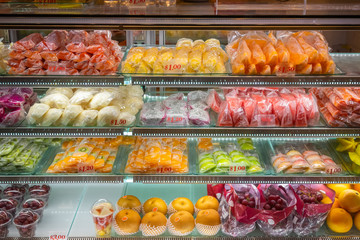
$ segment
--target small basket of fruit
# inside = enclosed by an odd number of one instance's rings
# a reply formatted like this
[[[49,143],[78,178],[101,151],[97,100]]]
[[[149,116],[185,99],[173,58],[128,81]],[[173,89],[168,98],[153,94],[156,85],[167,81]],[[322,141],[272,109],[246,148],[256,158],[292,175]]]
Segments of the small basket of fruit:
[[[324,223],[331,208],[335,198],[335,192],[324,185],[319,184],[305,185],[292,185],[295,192],[295,196],[297,199],[296,210],[294,220],[294,231],[297,235],[301,236],[305,236],[311,234],[316,233],[319,229]]]
[[[293,230],[293,218],[294,214],[293,212],[296,205],[296,198],[292,189],[290,185],[278,185],[274,184],[264,185],[262,184],[257,187],[260,193],[260,207],[261,211],[258,216],[259,220],[257,222],[259,227],[261,231],[268,235],[273,236],[288,236]]]

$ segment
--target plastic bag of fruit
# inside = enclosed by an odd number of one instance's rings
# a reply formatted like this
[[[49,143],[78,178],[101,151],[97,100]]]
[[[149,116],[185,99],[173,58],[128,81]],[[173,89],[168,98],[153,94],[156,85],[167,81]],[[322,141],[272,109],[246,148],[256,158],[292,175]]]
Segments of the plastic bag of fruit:
[[[311,234],[316,233],[319,229],[324,223],[331,208],[334,201],[335,196],[335,192],[324,185],[320,184],[307,184],[303,185],[291,185],[294,189],[297,200],[295,216],[293,221],[294,225],[294,231],[298,236],[303,236]]]
[[[260,207],[261,211],[258,216],[260,221],[257,222],[260,229],[263,232],[267,235],[274,236],[288,236],[293,230],[293,223],[294,209],[296,205],[296,198],[293,190],[290,185],[262,184],[257,187],[260,193]]]
[[[255,230],[256,226],[255,223],[258,219],[259,210],[260,204],[260,195],[258,189],[254,185],[250,184],[220,184],[212,186],[208,184],[208,194],[211,194],[218,198],[220,203],[219,208],[220,217],[221,215],[222,229],[223,233],[235,237],[243,237]]]

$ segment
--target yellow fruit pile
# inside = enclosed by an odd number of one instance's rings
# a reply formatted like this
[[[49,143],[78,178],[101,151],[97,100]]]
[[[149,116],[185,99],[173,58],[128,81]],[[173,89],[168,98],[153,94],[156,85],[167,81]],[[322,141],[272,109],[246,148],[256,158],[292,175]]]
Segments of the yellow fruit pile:
[[[327,186],[335,191],[336,195],[335,200],[329,214],[327,218],[327,226],[333,231],[337,233],[345,233],[351,230],[353,223],[357,229],[360,230],[360,184],[353,184],[355,185],[347,184],[328,184]]]
[[[225,63],[228,61],[228,57],[225,51],[221,48],[219,40],[215,39],[209,39],[205,41],[201,40],[192,41],[191,39],[183,38],[178,40],[175,48],[163,47],[151,47],[153,48],[135,47],[131,48],[126,59],[122,65],[122,73],[139,73],[144,74],[153,73],[157,74],[176,73],[226,73]]]
[[[348,155],[350,159],[352,162],[351,168],[354,173],[359,174],[360,174],[360,147],[359,143],[360,139],[358,138],[338,138],[337,141],[338,141],[338,145],[335,149],[339,152],[348,152]]]
[[[120,136],[116,138],[81,138],[66,140],[62,142],[62,151],[57,154],[47,171],[47,173],[79,173],[88,172],[111,173],[119,145],[129,145],[135,142],[134,138]]]
[[[187,173],[189,170],[188,164],[187,147],[187,139],[181,138],[144,138],[138,137],[136,142],[131,151],[128,157],[127,166],[126,164],[125,173]]]

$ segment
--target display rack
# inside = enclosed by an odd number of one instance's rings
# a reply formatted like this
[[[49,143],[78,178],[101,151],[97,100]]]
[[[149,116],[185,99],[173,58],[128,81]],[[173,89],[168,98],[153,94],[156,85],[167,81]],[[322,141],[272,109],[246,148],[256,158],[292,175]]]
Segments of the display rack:
[[[105,2],[79,1],[73,4],[68,3],[42,4],[26,3],[0,3],[0,29],[13,30],[25,29],[29,30],[52,29],[85,29],[134,30],[300,30],[325,30],[360,31],[360,0],[344,0],[342,4],[319,0],[314,2],[297,0],[286,2],[271,0],[266,4],[261,1],[254,1],[250,4],[222,4],[218,1],[194,4],[178,1],[176,6],[167,7],[158,5],[140,6],[127,6]],[[48,211],[48,217],[54,220],[39,226],[37,236],[31,239],[44,240],[49,239],[51,232],[65,233],[68,240],[96,240],[88,207],[96,200],[103,197],[113,200],[125,193],[125,189],[140,183],[149,184],[156,183],[160,187],[167,184],[248,183],[280,184],[293,183],[315,184],[336,183],[360,183],[360,176],[350,175],[343,176],[329,175],[323,176],[245,175],[241,176],[203,175],[190,174],[178,175],[163,174],[143,175],[137,174],[131,175],[115,174],[43,175],[0,175],[0,184],[21,183],[47,183],[54,184],[54,194],[51,200],[51,207]],[[119,74],[108,76],[22,76],[0,75],[0,87],[115,87],[128,84],[141,85],[147,87],[196,87],[207,88],[240,86],[241,87],[334,87],[345,86],[349,87],[360,86],[360,53],[333,53],[332,57],[343,74],[323,76],[235,76],[230,74],[218,75],[125,75]],[[360,137],[360,128],[330,128],[323,123],[319,126],[304,128],[241,128],[207,127],[198,128],[188,127],[141,127],[137,126],[125,127],[84,128],[76,127],[14,127],[0,128],[0,137],[30,138],[39,137],[63,138],[80,137],[114,137],[120,135],[150,137],[228,137],[285,138],[317,138]],[[324,225],[315,236],[302,237],[301,239],[323,240],[338,239],[360,239],[359,232],[353,229],[347,234],[335,234]],[[257,231],[243,239],[255,240],[270,239],[296,240],[301,238],[294,235],[281,238],[271,238]],[[162,236],[155,239],[235,239],[224,235],[220,234],[212,238],[199,236],[181,237]],[[112,237],[111,240],[144,238],[138,235],[130,237]],[[9,239],[19,239],[13,227]]]

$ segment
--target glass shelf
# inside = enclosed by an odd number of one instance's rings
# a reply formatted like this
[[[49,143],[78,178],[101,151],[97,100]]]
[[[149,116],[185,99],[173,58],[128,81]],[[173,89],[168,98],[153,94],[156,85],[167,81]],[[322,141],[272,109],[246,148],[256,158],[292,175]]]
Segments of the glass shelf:
[[[167,184],[174,183],[178,184],[189,183],[199,184],[216,183],[239,183],[248,184],[252,183],[275,184],[289,184],[294,183],[312,184],[345,183],[353,184],[360,182],[360,176],[354,176],[350,175],[346,176],[301,176],[303,175],[295,176],[273,176],[269,175],[243,176],[217,175],[149,175],[103,175],[99,174],[95,175],[83,175],[79,174],[67,175],[58,174],[56,175],[5,175],[0,175],[0,183],[4,184],[17,183],[26,183],[30,184],[41,183],[54,183],[58,184],[65,183],[73,183],[71,184],[80,183],[90,184],[103,183],[120,183],[124,182],[129,183],[156,183]]]
[[[33,76],[19,75],[15,76],[9,75],[0,75],[0,87],[48,87],[114,87],[124,85],[124,77],[116,75],[108,76],[68,76],[64,75],[48,76]]]
[[[203,127],[199,128],[183,127],[173,127],[169,128],[163,127],[134,127],[130,128],[110,127],[88,127],[84,128],[70,127],[63,128],[59,127],[14,127],[0,128],[0,137],[13,137],[30,138],[43,137],[60,138],[89,137],[114,137],[122,135],[132,136],[155,137],[246,137],[267,138],[271,137],[284,138],[326,138],[349,137],[360,137],[360,128],[334,128],[322,126],[317,127],[299,128],[260,128],[238,128],[216,127]]]
[[[53,138],[62,137],[68,138],[81,137],[115,137],[124,134],[124,128],[114,127],[115,128],[107,127],[86,127],[82,128],[72,127],[46,127],[48,128],[42,127],[9,127],[5,128],[0,128],[0,137],[26,137],[24,138],[49,137]]]

